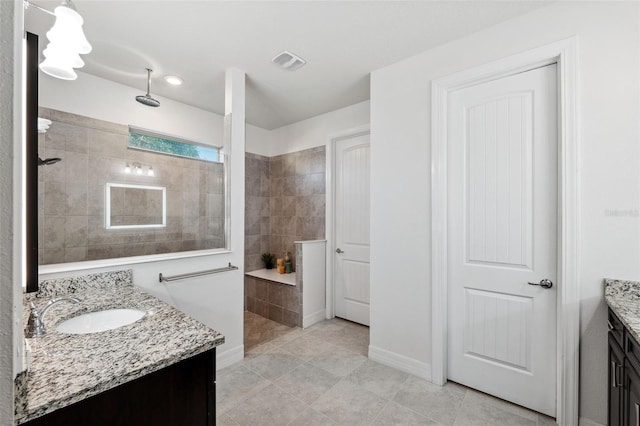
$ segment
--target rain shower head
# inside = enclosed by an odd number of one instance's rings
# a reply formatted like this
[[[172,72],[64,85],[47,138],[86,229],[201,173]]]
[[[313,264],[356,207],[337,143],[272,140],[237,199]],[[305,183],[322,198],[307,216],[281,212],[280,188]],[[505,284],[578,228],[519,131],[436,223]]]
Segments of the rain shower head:
[[[144,105],[152,107],[159,107],[160,103],[159,101],[150,96],[150,75],[152,71],[151,69],[147,68],[147,72],[148,76],[147,81],[147,94],[143,95],[136,96],[136,101]]]
[[[140,96],[136,96],[136,101],[147,106],[154,107],[159,107],[161,103],[157,100],[148,95],[138,95]]]

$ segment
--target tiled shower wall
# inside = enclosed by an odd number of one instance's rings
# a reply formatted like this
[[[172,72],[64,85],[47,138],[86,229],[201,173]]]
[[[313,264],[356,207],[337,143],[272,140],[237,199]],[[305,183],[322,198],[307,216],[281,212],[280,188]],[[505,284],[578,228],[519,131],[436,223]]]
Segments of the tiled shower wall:
[[[269,166],[269,157],[246,153],[245,160],[245,271],[253,271],[264,267],[261,258],[261,254],[270,250],[270,232],[269,193],[270,189]]]
[[[246,188],[245,197],[245,271],[260,269],[264,267],[260,259],[261,253],[270,252],[281,258],[284,251],[289,251],[295,268],[295,252],[294,241],[320,239],[325,239],[325,208],[326,202],[325,179],[325,147],[318,147],[306,150],[274,157],[268,157],[247,153],[245,167]]]
[[[325,147],[323,146],[270,158],[270,239],[269,250],[278,257],[282,257],[283,251],[290,251],[295,270],[295,252],[294,241],[302,240],[325,239],[325,208],[326,202],[325,179]]]
[[[127,126],[44,108],[40,108],[39,116],[53,121],[47,133],[39,136],[38,151],[41,158],[60,157],[62,161],[52,165],[39,167],[39,197],[38,201],[39,231],[39,264],[47,264],[224,247],[224,174],[222,164],[206,162],[126,148],[129,140]],[[167,223],[165,228],[105,229],[105,186],[106,182],[127,183],[167,187]],[[141,162],[146,169],[153,166],[155,176],[124,174],[125,163]]]
[[[245,232],[245,271],[260,269],[264,267],[260,257],[263,252],[270,252],[281,258],[284,251],[289,251],[295,268],[296,257],[294,241],[320,239],[325,239],[325,206],[326,202],[325,179],[325,147],[320,147],[270,158],[246,153]],[[278,322],[291,326],[301,326],[301,294],[298,288],[256,278],[245,276],[245,309]]]

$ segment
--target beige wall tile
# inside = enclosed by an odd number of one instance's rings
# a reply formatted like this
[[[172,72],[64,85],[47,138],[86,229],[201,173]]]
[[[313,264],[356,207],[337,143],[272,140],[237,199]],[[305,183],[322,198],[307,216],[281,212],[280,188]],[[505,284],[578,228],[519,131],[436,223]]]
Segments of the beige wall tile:
[[[87,182],[66,182],[66,199],[65,214],[69,216],[83,215],[87,215]]]
[[[45,250],[50,249],[59,249],[64,252],[65,237],[66,217],[62,216],[45,216],[44,222],[45,224],[45,230],[43,238],[44,248]]]
[[[87,247],[72,247],[64,249],[64,262],[76,262],[83,261],[87,260]]]
[[[191,190],[207,178],[207,172],[198,161],[183,159],[136,150],[125,149],[128,139],[126,126],[110,126],[106,123],[62,113],[56,116],[67,121],[56,123],[56,130],[48,133],[48,140],[43,135],[43,148],[64,159],[55,169],[44,170],[39,174],[43,182],[40,199],[43,214],[56,215],[74,215],[65,228],[61,228],[65,234],[66,243],[79,247],[92,246],[91,250],[85,250],[84,258],[104,258],[108,252],[114,254],[124,243],[137,245],[130,249],[123,249],[119,256],[151,254],[156,250],[163,252],[199,247],[210,248],[212,244],[224,244],[224,218],[222,166],[216,165],[208,166],[209,180],[217,188],[207,189],[188,198],[189,205],[193,206],[193,217],[186,225],[185,237],[189,239],[185,244],[176,240],[183,238],[183,222],[181,217],[184,212],[183,185],[183,173],[187,174]],[[141,233],[137,231],[109,230],[104,229],[105,186],[106,182],[116,182],[161,185],[170,188],[175,187],[176,191],[168,193],[167,226],[164,230]],[[150,204],[158,204],[159,200],[141,199],[132,196],[121,200],[115,199],[111,209],[116,213],[127,215],[131,223],[141,223],[149,218]],[[124,165],[134,160],[142,162],[144,167],[153,166],[157,176],[153,177],[124,174]],[[63,255],[46,255],[44,250],[41,259],[55,259],[58,263]],[[82,257],[79,249],[65,256],[74,259]],[[207,213],[208,207],[214,217],[211,221],[202,219]],[[41,242],[44,247],[45,224],[42,220]],[[174,244],[154,244],[156,237],[161,241],[170,241]],[[207,192],[214,194],[211,199],[207,199]]]
[[[115,133],[107,131],[92,129],[87,129],[87,135],[88,147],[87,152],[92,155],[102,157],[107,157],[120,159],[124,159],[128,138],[126,134]]]
[[[78,247],[85,247],[88,243],[88,216],[66,216],[64,246],[65,248]]]

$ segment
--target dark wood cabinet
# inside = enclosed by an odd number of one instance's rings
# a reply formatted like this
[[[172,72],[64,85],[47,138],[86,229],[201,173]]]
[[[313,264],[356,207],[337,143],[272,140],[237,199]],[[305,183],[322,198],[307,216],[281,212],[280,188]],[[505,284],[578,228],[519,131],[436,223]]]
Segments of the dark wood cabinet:
[[[608,354],[608,426],[640,426],[640,346],[634,338],[622,325],[620,321],[613,312],[609,309],[608,320],[609,334],[608,339],[609,345]]]
[[[609,390],[608,399],[608,425],[623,425],[623,396],[622,392],[623,386],[622,380],[624,364],[624,354],[622,350],[611,334],[609,335],[608,362],[609,370],[608,377]]]
[[[640,426],[640,376],[634,366],[632,366],[628,359],[626,359],[624,389],[625,387],[623,406],[625,425],[634,426]]]
[[[146,375],[35,419],[24,424],[29,426],[108,425],[158,425],[215,426],[215,348],[208,351]]]
[[[625,340],[625,360],[624,395],[623,408],[625,424],[631,426],[640,426],[640,361],[638,357],[639,353],[640,347],[633,337],[629,333],[625,333],[624,342]]]

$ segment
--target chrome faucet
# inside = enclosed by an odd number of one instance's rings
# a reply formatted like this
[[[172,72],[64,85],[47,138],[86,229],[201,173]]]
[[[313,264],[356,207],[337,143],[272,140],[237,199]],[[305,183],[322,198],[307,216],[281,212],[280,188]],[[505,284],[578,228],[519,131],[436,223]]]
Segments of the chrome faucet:
[[[52,298],[39,312],[32,301],[30,305],[30,314],[25,332],[25,337],[29,338],[41,336],[46,334],[44,316],[49,309],[56,304],[62,302],[68,302],[79,303],[80,299],[73,297],[64,297],[60,298]]]

